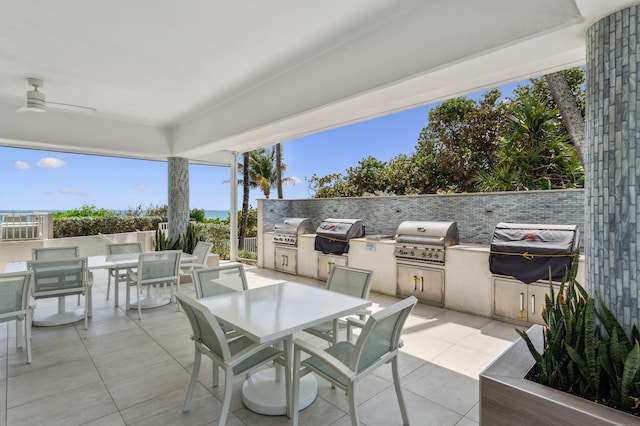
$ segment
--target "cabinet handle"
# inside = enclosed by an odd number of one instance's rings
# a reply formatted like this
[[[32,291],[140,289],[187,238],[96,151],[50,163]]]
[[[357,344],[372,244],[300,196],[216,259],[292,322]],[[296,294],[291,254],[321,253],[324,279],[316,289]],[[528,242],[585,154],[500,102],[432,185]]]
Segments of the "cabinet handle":
[[[285,256],[285,266],[288,266],[288,256]]]
[[[421,292],[424,292],[424,277],[420,277],[421,285]]]
[[[520,310],[521,312],[524,311],[524,293],[521,292],[520,295]]]
[[[414,275],[413,278],[413,290],[414,292],[417,291],[417,286],[418,276]]]
[[[534,314],[535,314],[535,295],[534,293],[531,297],[531,313]]]

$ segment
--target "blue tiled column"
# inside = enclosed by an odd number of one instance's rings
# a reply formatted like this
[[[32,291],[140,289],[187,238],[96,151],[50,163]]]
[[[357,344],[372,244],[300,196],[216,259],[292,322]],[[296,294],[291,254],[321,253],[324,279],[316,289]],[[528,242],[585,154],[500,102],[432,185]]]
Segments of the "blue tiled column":
[[[587,179],[585,248],[586,252],[586,279],[587,289],[590,293],[599,295],[629,333],[633,324],[638,324],[638,310],[639,292],[637,281],[640,269],[640,241],[637,234],[637,225],[640,221],[640,210],[637,206],[638,192],[636,177],[640,167],[640,153],[637,149],[637,142],[640,137],[640,92],[637,84],[638,78],[640,19],[640,5],[636,5],[617,12],[597,22],[587,31],[587,50],[586,71],[587,77],[586,124],[588,155],[586,175]]]
[[[168,160],[168,225],[169,237],[172,241],[178,238],[186,232],[189,221],[189,166],[188,159],[184,158],[170,157]]]

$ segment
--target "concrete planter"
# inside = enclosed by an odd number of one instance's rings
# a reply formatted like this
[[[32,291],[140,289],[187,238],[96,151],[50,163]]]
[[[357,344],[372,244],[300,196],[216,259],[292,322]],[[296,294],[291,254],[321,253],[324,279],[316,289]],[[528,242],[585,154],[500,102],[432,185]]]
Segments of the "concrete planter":
[[[496,426],[556,424],[582,426],[595,424],[602,425],[640,425],[640,418],[557,390],[528,380],[524,378],[535,363],[524,340],[519,339],[480,374],[480,424]],[[526,332],[539,351],[543,345],[543,326],[535,325]]]

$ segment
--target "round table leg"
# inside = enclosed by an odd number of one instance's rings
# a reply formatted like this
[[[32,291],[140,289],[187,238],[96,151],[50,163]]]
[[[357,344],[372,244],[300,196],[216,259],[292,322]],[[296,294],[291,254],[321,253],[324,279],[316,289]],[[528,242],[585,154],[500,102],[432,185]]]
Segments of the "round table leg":
[[[243,403],[250,410],[263,415],[286,415],[286,389],[284,381],[276,380],[276,367],[261,371],[254,374],[243,383],[242,389]],[[301,378],[300,383],[300,389],[299,408],[300,410],[310,405],[316,399],[318,386],[317,380],[313,374],[309,374]]]

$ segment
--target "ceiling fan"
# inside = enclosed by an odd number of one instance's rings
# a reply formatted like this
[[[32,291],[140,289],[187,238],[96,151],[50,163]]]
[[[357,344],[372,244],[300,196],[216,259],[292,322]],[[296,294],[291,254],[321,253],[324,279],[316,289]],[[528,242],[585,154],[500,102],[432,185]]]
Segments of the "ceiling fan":
[[[27,92],[27,104],[16,111],[19,112],[46,112],[48,107],[59,109],[65,109],[88,113],[97,113],[97,109],[91,107],[47,101],[44,93],[39,91],[38,89],[43,87],[44,83],[43,80],[35,78],[26,78],[29,85],[33,86],[33,90]]]

